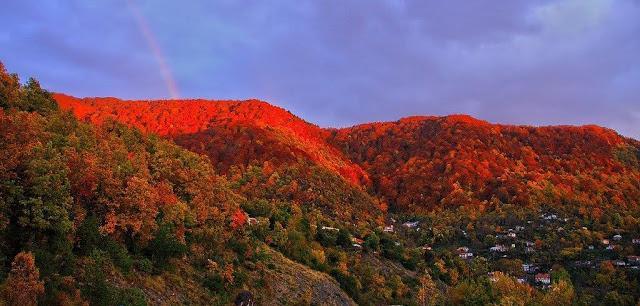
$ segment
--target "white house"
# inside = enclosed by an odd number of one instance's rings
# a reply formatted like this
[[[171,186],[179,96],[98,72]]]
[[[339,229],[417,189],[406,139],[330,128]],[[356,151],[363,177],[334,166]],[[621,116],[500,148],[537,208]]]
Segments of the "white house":
[[[474,255],[473,253],[469,252],[461,252],[463,253],[459,253],[458,256],[463,259],[467,260],[468,259],[472,259]]]
[[[411,222],[407,222],[403,223],[403,227],[404,226],[408,228],[414,228],[418,226],[420,222],[421,221],[415,221]]]
[[[339,229],[337,228],[326,226],[322,226],[321,229],[324,230],[335,231],[339,231]]]
[[[492,247],[491,246],[490,251],[495,252],[505,252],[509,249],[506,246],[502,245],[496,245]]]
[[[522,264],[523,271],[527,273],[533,273],[537,271],[538,269],[538,267],[534,264],[524,263],[526,264]]]

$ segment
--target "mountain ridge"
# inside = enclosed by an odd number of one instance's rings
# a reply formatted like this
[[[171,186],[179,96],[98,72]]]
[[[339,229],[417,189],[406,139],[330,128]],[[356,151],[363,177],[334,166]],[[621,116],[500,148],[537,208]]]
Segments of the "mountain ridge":
[[[572,126],[539,126],[495,124],[463,114],[443,116],[410,116],[394,121],[366,123],[344,128],[321,128],[298,117],[284,109],[259,100],[234,101],[222,100],[122,100],[111,98],[76,98],[56,93],[55,98],[62,107],[73,111],[80,119],[97,123],[111,117],[124,123],[170,138],[183,147],[209,156],[215,165],[224,172],[233,166],[272,161],[277,165],[309,160],[339,175],[349,182],[383,198],[393,208],[405,211],[419,211],[443,206],[484,205],[494,202],[529,204],[550,185],[559,198],[593,197],[588,190],[579,190],[583,184],[592,184],[606,191],[599,199],[591,199],[592,203],[621,203],[640,194],[640,187],[627,179],[639,177],[640,143],[634,139],[625,137],[611,129],[594,125]],[[612,177],[625,181],[624,188],[608,181]]]

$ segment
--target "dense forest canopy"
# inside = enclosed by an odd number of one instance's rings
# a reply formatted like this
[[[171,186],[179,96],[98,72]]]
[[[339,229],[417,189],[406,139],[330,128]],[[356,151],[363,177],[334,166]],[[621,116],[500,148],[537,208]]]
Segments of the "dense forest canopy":
[[[342,129],[322,129],[261,101],[124,101],[113,98],[78,98],[46,92],[34,78],[22,85],[16,75],[7,73],[0,62],[0,305],[67,305],[230,304],[237,298],[251,298],[262,304],[404,305],[635,305],[640,297],[640,143],[602,127],[535,127],[496,125],[462,115],[439,117],[412,117],[393,122],[368,124]]]
[[[267,161],[276,166],[295,163],[302,159],[339,174],[347,180],[368,189],[385,200],[393,211],[423,211],[449,206],[472,205],[482,206],[503,203],[523,205],[578,202],[591,207],[615,207],[623,205],[637,205],[640,198],[640,142],[622,137],[611,130],[595,126],[574,127],[570,126],[537,127],[496,125],[462,115],[439,117],[412,117],[393,122],[368,124],[337,130],[319,128],[302,120],[279,108],[257,101],[236,102],[228,101],[123,101],[111,98],[101,99],[77,99],[63,95],[55,95],[63,108],[72,110],[79,118],[97,123],[108,118],[168,137],[188,149],[207,154],[218,170],[226,173],[231,166],[244,166]]]
[[[595,126],[574,127],[570,126],[538,127],[495,125],[465,116],[456,115],[444,117],[413,117],[394,122],[367,124],[335,131],[331,141],[341,148],[355,162],[366,170],[373,182],[375,192],[383,196],[393,209],[400,211],[427,210],[435,208],[465,205],[485,206],[500,203],[509,203],[518,205],[580,203],[591,208],[614,208],[640,205],[640,142],[622,137],[611,130]]]

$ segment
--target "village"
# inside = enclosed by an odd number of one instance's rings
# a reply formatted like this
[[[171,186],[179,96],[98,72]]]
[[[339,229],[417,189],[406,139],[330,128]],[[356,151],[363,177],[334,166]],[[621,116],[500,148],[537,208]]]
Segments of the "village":
[[[583,247],[580,253],[586,255],[580,258],[558,262],[539,261],[534,254],[545,251],[541,243],[531,238],[533,231],[553,231],[561,233],[566,231],[571,226],[569,218],[562,218],[552,213],[540,213],[538,220],[528,220],[523,224],[517,225],[494,234],[495,243],[478,248],[462,244],[456,245],[433,245],[427,244],[418,246],[426,257],[436,249],[444,250],[452,253],[462,260],[469,262],[480,256],[494,262],[501,259],[509,259],[521,261],[521,270],[506,273],[516,278],[519,283],[532,285],[541,288],[549,288],[552,282],[553,265],[560,263],[567,268],[576,269],[598,269],[603,262],[609,262],[617,269],[640,270],[640,255],[634,254],[625,255],[621,251],[631,246],[635,246],[640,249],[640,237],[625,237],[620,232]],[[414,237],[422,231],[429,230],[421,228],[421,220],[410,220],[402,222],[390,218],[386,225],[382,228],[382,232],[389,235],[401,237],[405,236]],[[352,237],[353,249],[357,251],[361,250],[365,241],[360,238]],[[489,271],[486,276],[492,281],[496,280],[496,271]],[[468,237],[468,233],[463,229],[461,233],[464,239]],[[339,230],[335,228],[323,227],[324,230]],[[588,230],[585,226],[578,230]],[[398,240],[395,245],[401,245]]]

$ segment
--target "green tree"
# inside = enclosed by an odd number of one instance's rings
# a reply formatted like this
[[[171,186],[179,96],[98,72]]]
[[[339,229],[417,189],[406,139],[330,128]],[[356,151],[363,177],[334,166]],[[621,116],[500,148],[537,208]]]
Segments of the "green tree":
[[[380,239],[376,233],[372,231],[372,233],[368,235],[365,239],[364,246],[366,250],[371,251],[379,251],[380,247]]]
[[[336,244],[345,248],[349,248],[352,244],[351,240],[351,236],[349,232],[343,229],[339,229],[337,237],[336,240]]]
[[[147,249],[153,262],[161,270],[165,268],[169,259],[179,257],[187,252],[187,246],[184,244],[178,241],[173,233],[173,227],[169,224],[162,224],[156,233],[154,238],[149,244]]]
[[[19,109],[30,112],[37,112],[45,115],[57,110],[58,106],[56,102],[48,91],[42,89],[38,81],[32,78],[30,78],[27,83],[22,89],[22,93],[18,105]]]

